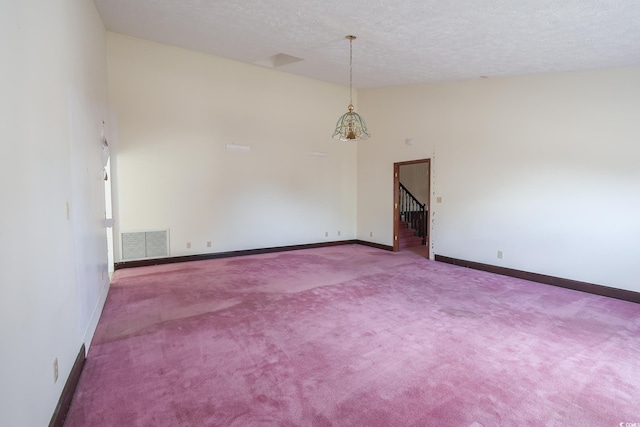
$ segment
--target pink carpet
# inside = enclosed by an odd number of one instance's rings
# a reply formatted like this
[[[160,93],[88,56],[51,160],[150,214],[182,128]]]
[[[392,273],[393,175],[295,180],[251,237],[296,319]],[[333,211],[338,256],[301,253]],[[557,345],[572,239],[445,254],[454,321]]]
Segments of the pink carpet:
[[[616,426],[640,421],[640,305],[430,261],[410,252],[393,253],[355,245],[122,270],[117,271],[65,426],[525,426]]]

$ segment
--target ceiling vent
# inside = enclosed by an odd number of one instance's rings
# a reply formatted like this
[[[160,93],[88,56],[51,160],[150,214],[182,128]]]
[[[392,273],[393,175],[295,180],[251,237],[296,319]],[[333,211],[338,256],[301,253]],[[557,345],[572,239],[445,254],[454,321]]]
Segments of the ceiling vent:
[[[285,54],[281,53],[265,59],[256,61],[255,64],[265,66],[271,68],[279,68],[283,66],[303,61],[304,59]]]

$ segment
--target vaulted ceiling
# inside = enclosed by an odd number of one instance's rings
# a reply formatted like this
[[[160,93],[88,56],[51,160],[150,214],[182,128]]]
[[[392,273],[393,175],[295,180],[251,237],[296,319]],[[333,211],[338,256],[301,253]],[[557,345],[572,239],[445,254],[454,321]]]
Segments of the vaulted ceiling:
[[[350,33],[359,37],[353,42],[354,58],[354,87],[373,87],[515,75],[582,70],[635,65],[640,65],[640,0],[405,0],[399,1],[367,0],[94,0],[108,30],[145,39],[339,84],[348,84],[349,43],[344,37]]]

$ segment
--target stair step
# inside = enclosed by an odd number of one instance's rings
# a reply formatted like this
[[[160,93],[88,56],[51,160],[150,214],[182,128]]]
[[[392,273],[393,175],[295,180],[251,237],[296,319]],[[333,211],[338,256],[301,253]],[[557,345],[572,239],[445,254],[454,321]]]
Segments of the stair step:
[[[402,249],[410,247],[418,246],[422,246],[422,238],[418,236],[413,236],[409,237],[406,237],[399,239],[399,248]]]
[[[406,228],[401,228],[403,229],[399,229],[398,234],[399,234],[399,238],[404,237],[411,237],[415,236],[415,231],[414,229]]]
[[[399,228],[401,229],[408,228],[409,224],[407,221],[399,221]]]

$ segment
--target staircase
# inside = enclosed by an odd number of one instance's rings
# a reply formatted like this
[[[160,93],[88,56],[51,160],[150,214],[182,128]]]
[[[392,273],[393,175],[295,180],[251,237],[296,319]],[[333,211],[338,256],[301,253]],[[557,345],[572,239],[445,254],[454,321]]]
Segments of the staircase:
[[[409,223],[406,221],[399,221],[399,227],[398,236],[399,248],[400,250],[411,247],[423,245],[423,238],[415,235],[417,231],[409,227]]]
[[[422,203],[401,183],[399,183],[399,207],[399,216],[400,214],[398,241],[400,249],[426,245],[427,241],[427,219],[428,215],[426,203]]]

